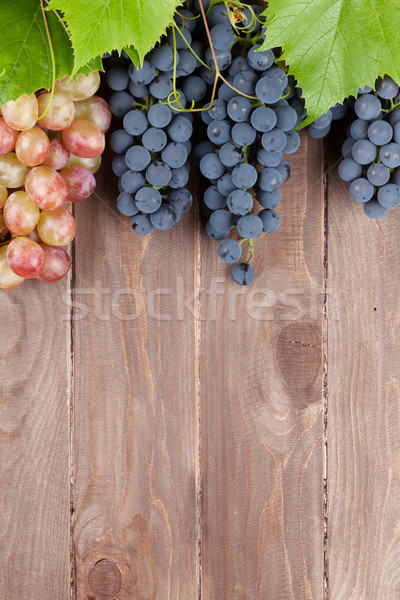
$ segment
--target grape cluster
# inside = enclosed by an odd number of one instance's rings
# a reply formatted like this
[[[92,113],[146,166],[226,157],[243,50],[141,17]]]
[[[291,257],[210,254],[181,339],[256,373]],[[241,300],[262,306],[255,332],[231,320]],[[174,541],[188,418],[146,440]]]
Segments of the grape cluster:
[[[71,262],[69,255],[62,247],[69,244],[75,238],[76,222],[68,207],[68,202],[81,202],[93,193],[96,183],[93,173],[99,168],[105,144],[105,132],[110,127],[111,115],[107,102],[94,95],[100,84],[99,72],[92,72],[87,76],[81,74],[73,81],[66,78],[55,83],[54,91],[22,96],[1,106],[0,129],[0,288],[9,289],[17,287],[26,279],[36,278],[45,282],[55,282],[64,277],[69,270]]]
[[[384,216],[388,209],[398,206],[400,201],[400,103],[399,86],[390,77],[386,76],[377,80],[375,86],[375,92],[367,86],[359,91],[358,96],[354,103],[354,117],[348,129],[348,136],[342,147],[343,160],[339,164],[338,170],[340,178],[344,181],[350,183],[349,193],[354,200],[364,205],[365,214],[371,218],[378,219]]]

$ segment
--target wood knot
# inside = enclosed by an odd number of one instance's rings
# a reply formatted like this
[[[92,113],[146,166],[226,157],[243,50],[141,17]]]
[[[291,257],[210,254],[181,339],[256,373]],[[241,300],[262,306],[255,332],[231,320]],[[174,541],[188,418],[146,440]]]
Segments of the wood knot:
[[[90,571],[88,579],[90,589],[96,600],[114,600],[120,591],[122,584],[122,573],[117,563],[110,559],[105,558],[96,562]]]
[[[303,404],[305,400],[307,404],[320,401],[320,394],[313,393],[313,386],[321,369],[323,356],[322,343],[322,327],[321,323],[292,323],[283,328],[278,337],[276,344],[276,356],[282,375],[287,386]]]

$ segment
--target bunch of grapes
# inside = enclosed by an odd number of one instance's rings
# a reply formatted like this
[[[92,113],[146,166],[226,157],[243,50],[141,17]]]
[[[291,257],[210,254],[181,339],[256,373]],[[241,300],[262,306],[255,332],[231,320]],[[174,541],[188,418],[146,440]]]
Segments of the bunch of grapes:
[[[342,147],[343,159],[339,165],[338,172],[343,181],[350,183],[350,195],[355,201],[363,204],[366,215],[374,219],[378,219],[384,216],[388,209],[398,206],[400,202],[400,107],[399,87],[389,76],[376,80],[375,91],[367,86],[359,91],[358,96],[354,103],[354,117],[348,129],[348,136]]]
[[[68,207],[68,203],[81,202],[93,193],[96,183],[93,173],[99,168],[105,144],[105,132],[110,127],[111,115],[107,102],[94,95],[100,84],[99,72],[92,72],[87,76],[81,74],[73,81],[67,78],[56,82],[53,90],[30,95],[23,95],[16,100],[7,102],[1,107],[0,128],[0,288],[9,289],[17,287],[26,279],[36,278],[45,282],[56,282],[65,276],[70,268],[71,260],[64,248],[75,238],[76,222]]]

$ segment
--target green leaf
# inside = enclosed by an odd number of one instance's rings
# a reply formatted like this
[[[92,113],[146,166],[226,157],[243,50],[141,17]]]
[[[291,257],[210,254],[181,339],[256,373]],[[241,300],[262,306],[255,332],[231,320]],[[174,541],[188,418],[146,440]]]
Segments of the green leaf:
[[[366,85],[374,87],[376,77],[387,74],[400,83],[400,0],[270,0],[268,8],[263,14],[269,20],[274,19],[268,26],[264,48],[282,47],[284,60],[289,67],[289,73],[294,75],[303,91],[309,116],[302,126],[313,121],[336,103],[351,95],[355,95],[359,87]]]
[[[77,0],[51,0],[49,8],[62,11],[64,17],[71,35],[75,58],[73,75],[94,56],[132,46],[136,49],[140,61],[166,30],[173,20],[173,16],[176,6],[183,3],[178,0],[92,0],[88,3]]]
[[[53,75],[51,55],[42,12],[39,0],[2,0],[0,14],[0,75],[0,105],[9,100],[14,99],[25,93],[30,94],[41,88],[49,89],[52,85]],[[73,55],[70,41],[63,25],[54,13],[50,12],[47,16],[56,62],[56,78],[60,78],[72,72],[73,64]]]
[[[122,49],[128,54],[129,57],[132,61],[135,66],[135,67],[139,68],[140,63],[138,51],[132,46],[129,46]]]

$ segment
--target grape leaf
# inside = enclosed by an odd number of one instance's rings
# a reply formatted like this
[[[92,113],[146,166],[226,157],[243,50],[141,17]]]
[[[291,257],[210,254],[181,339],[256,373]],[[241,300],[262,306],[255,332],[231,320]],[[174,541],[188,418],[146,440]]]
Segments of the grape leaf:
[[[269,22],[263,48],[279,47],[283,48],[283,58],[289,67],[289,72],[295,76],[306,100],[308,116],[303,126],[313,121],[336,103],[351,95],[356,94],[359,87],[366,85],[373,87],[377,77],[387,74],[400,83],[400,0],[269,0],[269,6],[263,14]]]
[[[48,8],[61,10],[69,29],[74,50],[75,60],[73,74],[93,57],[114,50],[120,50],[133,45],[141,60],[163,33],[173,20],[174,11],[177,5],[182,4],[182,0],[92,0],[88,3],[77,0],[51,0]]]
[[[24,0],[20,2],[13,0],[2,0],[0,15],[0,105],[11,99],[15,99],[24,93],[30,94],[41,88],[51,88],[53,76],[50,48],[47,36],[42,12],[39,0]],[[56,68],[56,77],[60,78],[72,72],[73,64],[73,55],[70,41],[63,25],[59,20],[54,12],[50,12],[47,16],[55,56]]]

